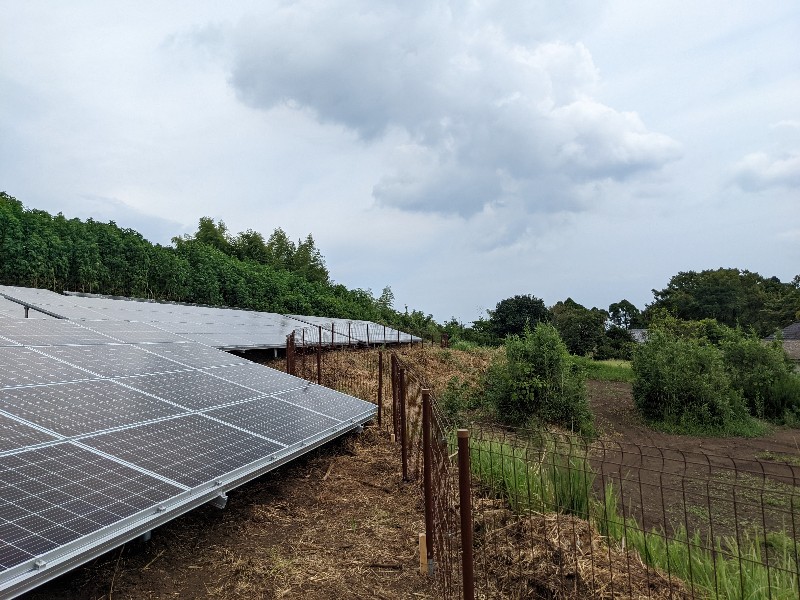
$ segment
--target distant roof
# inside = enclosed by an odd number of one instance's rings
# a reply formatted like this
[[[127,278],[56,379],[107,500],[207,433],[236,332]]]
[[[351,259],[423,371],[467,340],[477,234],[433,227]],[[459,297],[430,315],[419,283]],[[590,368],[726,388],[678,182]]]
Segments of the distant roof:
[[[628,330],[634,341],[638,343],[643,343],[647,341],[647,335],[648,329],[643,329],[633,328]]]
[[[796,322],[786,327],[781,331],[783,340],[785,341],[794,340],[800,340],[800,322]],[[765,339],[774,339],[775,335],[770,335]]]

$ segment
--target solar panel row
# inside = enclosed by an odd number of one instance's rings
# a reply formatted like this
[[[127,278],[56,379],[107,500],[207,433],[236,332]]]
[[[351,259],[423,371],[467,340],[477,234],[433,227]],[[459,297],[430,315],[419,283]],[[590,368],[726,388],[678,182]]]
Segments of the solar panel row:
[[[0,319],[0,465],[0,596],[19,594],[104,551],[158,525],[372,418],[373,405],[220,351],[181,339],[141,323],[44,321],[4,317]]]
[[[287,336],[297,330],[297,342],[308,345],[323,344],[349,344],[360,343],[379,344],[408,343],[419,339],[389,327],[365,321],[258,312],[244,310],[74,294],[63,295],[45,290],[7,286],[0,286],[0,295],[73,321],[124,321],[151,327],[154,331],[132,328],[128,331],[118,331],[122,341],[135,343],[137,334],[151,336],[152,341],[160,341],[159,331],[178,335],[185,339],[224,349],[271,348],[285,348]],[[29,315],[45,316],[32,310]],[[95,330],[105,332],[101,326]]]

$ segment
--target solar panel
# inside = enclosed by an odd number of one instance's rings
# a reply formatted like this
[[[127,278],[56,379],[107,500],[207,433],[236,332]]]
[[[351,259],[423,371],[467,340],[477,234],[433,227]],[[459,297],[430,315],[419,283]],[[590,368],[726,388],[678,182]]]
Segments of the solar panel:
[[[79,365],[84,369],[93,374],[102,377],[120,377],[125,376],[168,372],[187,369],[184,365],[178,364],[159,355],[148,351],[141,347],[133,345],[113,344],[101,346],[55,346],[39,348],[40,352],[47,355],[73,365]],[[179,344],[165,344],[162,346],[176,346]]]
[[[179,487],[133,469],[69,443],[56,445],[0,457],[0,487],[3,491],[0,501],[0,569],[11,569],[131,515],[150,508],[182,491]]]
[[[156,396],[172,403],[194,410],[204,409],[250,399],[264,394],[247,388],[200,371],[184,371],[173,373],[131,377],[117,380],[136,389]],[[222,371],[228,369],[216,369],[215,371]]]
[[[338,425],[338,420],[283,402],[266,401],[262,398],[215,409],[205,413],[220,420],[257,434],[262,435],[286,445],[291,445]]]
[[[249,364],[250,361],[217,350],[213,348],[196,343],[188,343],[176,344],[163,344],[155,346],[150,346],[146,349],[151,353],[160,357],[167,358],[187,367],[204,368],[242,364]]]
[[[318,385],[308,384],[302,388],[277,394],[276,397],[289,403],[341,420],[348,420],[363,417],[365,409],[372,406],[356,398]]]
[[[73,383],[55,384],[25,388],[8,389],[0,391],[0,398],[7,413],[65,436],[74,436],[176,415],[186,411],[108,380],[96,380]]]
[[[46,355],[34,349],[19,346],[15,347],[0,347],[0,388],[9,387],[74,381],[94,378],[87,372]]]
[[[105,335],[114,341],[133,344],[144,343],[164,343],[184,341],[180,337],[153,326],[144,323],[125,321],[108,320],[104,321],[82,321],[82,326]]]
[[[247,433],[197,414],[191,414],[185,416],[82,439],[84,444],[123,459],[128,462],[190,487],[211,481],[236,469],[257,461],[282,449],[283,445]]]
[[[0,453],[36,445],[57,439],[52,435],[41,431],[35,428],[10,417],[0,413]]]
[[[273,369],[267,369],[260,365],[249,362],[242,364],[237,364],[220,368],[206,370],[205,372],[214,376],[266,394],[271,394],[298,388],[306,384],[304,380]]]
[[[65,320],[56,320],[28,319],[4,319],[0,324],[0,336],[16,343],[32,346],[92,344],[106,344],[112,341],[108,337],[80,326],[75,323]]]

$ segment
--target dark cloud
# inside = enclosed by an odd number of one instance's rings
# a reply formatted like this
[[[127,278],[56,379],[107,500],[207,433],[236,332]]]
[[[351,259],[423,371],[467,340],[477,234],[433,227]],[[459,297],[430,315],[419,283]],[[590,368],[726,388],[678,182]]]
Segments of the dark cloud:
[[[400,149],[396,170],[375,182],[374,193],[377,202],[408,210],[468,215],[524,191],[530,210],[549,209],[558,189],[593,179],[622,179],[660,167],[680,155],[678,145],[667,136],[648,131],[636,114],[619,112],[592,99],[599,77],[588,50],[580,44],[540,41],[522,35],[517,24],[500,5],[462,10],[440,2],[418,5],[350,1],[319,4],[304,2],[282,5],[265,17],[249,19],[230,33],[234,57],[229,81],[243,102],[265,111],[282,104],[310,111],[319,121],[344,125],[367,143],[378,141],[391,129],[403,131],[412,150]],[[543,2],[530,5],[531,14],[550,11]]]

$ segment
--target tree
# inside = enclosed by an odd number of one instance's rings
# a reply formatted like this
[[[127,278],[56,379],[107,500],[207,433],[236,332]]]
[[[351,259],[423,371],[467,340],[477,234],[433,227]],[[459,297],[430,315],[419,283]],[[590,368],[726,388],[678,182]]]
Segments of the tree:
[[[745,270],[728,268],[714,270],[682,272],[672,278],[664,290],[652,290],[656,301],[647,308],[648,318],[654,309],[665,308],[680,319],[689,320],[714,319],[730,327],[741,326],[747,328],[752,327],[762,337],[793,322],[800,306],[800,290],[792,283],[783,283],[776,277],[765,278],[758,274]]]
[[[276,228],[268,240],[266,245],[267,257],[267,263],[275,268],[288,270],[291,268],[296,247],[281,228]]]
[[[641,313],[637,307],[627,300],[624,299],[619,302],[613,303],[609,306],[609,318],[612,323],[618,327],[625,329],[630,329],[638,326]]]
[[[588,309],[568,297],[566,301],[559,302],[550,309],[552,321],[571,354],[579,356],[583,356],[592,353],[603,339],[605,328],[605,323],[608,317],[606,311],[595,308]]]
[[[488,324],[489,331],[500,340],[511,334],[522,334],[526,325],[533,329],[539,322],[548,322],[549,314],[543,301],[532,295],[516,295],[511,298],[501,300],[493,311],[486,311],[489,315]]]
[[[261,264],[269,264],[269,256],[265,240],[262,234],[253,230],[249,229],[247,231],[239,233],[234,239],[232,243],[234,254],[241,260],[249,260],[257,262]]]
[[[327,283],[329,279],[329,275],[324,260],[320,251],[316,248],[313,236],[309,233],[304,241],[299,241],[291,260],[291,268],[302,275],[310,281]]]
[[[198,231],[195,233],[194,238],[197,242],[213,247],[229,255],[233,254],[233,250],[225,223],[221,219],[216,225],[212,218],[208,217],[201,217],[199,221]]]

